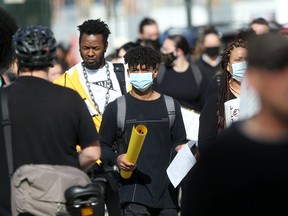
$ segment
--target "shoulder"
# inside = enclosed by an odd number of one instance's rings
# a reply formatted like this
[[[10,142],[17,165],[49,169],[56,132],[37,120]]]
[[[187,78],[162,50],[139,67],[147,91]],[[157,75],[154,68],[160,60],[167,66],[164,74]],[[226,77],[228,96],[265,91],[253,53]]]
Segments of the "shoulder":
[[[63,80],[65,80],[67,76],[72,77],[73,74],[75,73],[79,73],[79,71],[82,71],[82,67],[81,63],[79,63],[70,68],[66,71],[59,77],[55,79],[53,83],[58,84],[62,84],[63,82]]]
[[[103,114],[113,112],[115,112],[117,108],[117,104],[119,104],[117,102],[118,98],[116,98],[116,99],[108,103]],[[121,95],[120,97],[122,97]]]

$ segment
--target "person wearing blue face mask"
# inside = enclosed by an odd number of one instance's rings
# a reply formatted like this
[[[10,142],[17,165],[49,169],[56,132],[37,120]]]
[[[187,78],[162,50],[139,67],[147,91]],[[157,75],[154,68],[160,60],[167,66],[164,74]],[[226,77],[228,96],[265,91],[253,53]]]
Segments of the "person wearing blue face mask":
[[[118,166],[119,170],[129,171],[133,171],[131,177],[127,179],[120,177],[120,185],[118,192],[123,215],[152,215],[177,216],[179,211],[177,191],[173,186],[168,178],[166,171],[172,158],[183,144],[187,142],[185,129],[179,103],[170,96],[171,102],[174,102],[175,112],[175,118],[172,127],[170,124],[168,112],[167,97],[153,89],[153,81],[156,77],[158,73],[158,66],[161,61],[161,54],[152,48],[139,46],[130,50],[124,55],[124,59],[128,66],[127,72],[133,89],[121,97],[125,99],[126,108],[124,126],[124,130],[119,138],[119,129],[117,124],[118,118],[118,99],[108,104],[104,112],[100,129],[102,159]],[[146,136],[137,161],[137,165],[126,160],[126,155],[133,127],[142,124],[147,127],[148,131]]]
[[[246,71],[247,67],[247,61],[245,61],[241,62],[232,64],[233,73],[232,74],[232,78],[240,82],[241,82]]]
[[[198,143],[200,154],[208,148],[222,131],[226,128],[225,109],[224,103],[231,100],[239,98],[240,100],[240,92],[241,82],[244,75],[246,71],[247,65],[247,59],[248,55],[247,46],[247,37],[251,34],[247,30],[247,35],[241,32],[242,36],[241,38],[237,38],[227,44],[222,54],[221,66],[222,68],[221,81],[219,81],[219,88],[209,95],[206,102],[200,115],[199,126]],[[234,107],[238,112],[234,115],[239,115],[241,112],[238,107]],[[233,116],[233,120],[238,119],[238,116]]]

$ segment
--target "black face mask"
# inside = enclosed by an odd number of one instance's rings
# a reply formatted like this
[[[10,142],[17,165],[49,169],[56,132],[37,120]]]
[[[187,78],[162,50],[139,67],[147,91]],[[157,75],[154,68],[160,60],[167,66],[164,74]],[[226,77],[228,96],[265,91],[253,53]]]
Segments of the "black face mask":
[[[177,55],[176,57],[172,51],[171,53],[165,54],[162,53],[162,60],[165,64],[167,66],[172,66],[177,57]]]
[[[208,56],[213,57],[217,57],[218,56],[220,51],[220,47],[207,47],[206,49],[205,47],[204,54],[205,52]]]

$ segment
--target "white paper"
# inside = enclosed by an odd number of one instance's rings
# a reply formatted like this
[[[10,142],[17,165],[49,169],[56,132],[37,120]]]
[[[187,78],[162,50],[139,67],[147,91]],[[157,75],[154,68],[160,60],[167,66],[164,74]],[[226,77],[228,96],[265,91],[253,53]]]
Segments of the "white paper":
[[[234,99],[232,99],[227,101],[224,103],[225,113],[226,127],[228,127],[234,122],[238,121],[239,113],[240,99],[238,98]]]
[[[196,159],[192,153],[190,149],[196,142],[194,141],[190,141],[182,147],[177,154],[169,166],[166,171],[169,178],[174,187],[176,188],[189,171],[194,165],[196,163]]]
[[[198,138],[199,124],[199,120],[200,114],[195,112],[194,110],[191,110],[181,107],[181,111],[183,119],[183,122],[185,127],[186,135],[188,140],[196,140],[197,142]]]

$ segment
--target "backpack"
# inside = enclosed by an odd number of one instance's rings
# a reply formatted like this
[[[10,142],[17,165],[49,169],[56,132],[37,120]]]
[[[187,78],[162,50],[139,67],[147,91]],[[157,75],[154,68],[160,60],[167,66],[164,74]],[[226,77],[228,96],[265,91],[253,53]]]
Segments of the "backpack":
[[[120,140],[124,131],[125,122],[126,116],[126,99],[124,94],[116,99],[117,101],[117,140]],[[165,95],[163,95],[167,110],[167,112],[169,120],[169,128],[171,129],[174,123],[175,119],[175,104],[173,98],[169,96]]]
[[[113,63],[114,69],[114,71],[116,75],[117,79],[119,83],[122,95],[125,95],[123,94],[127,93],[126,88],[125,73],[125,69],[124,64],[120,63]]]

